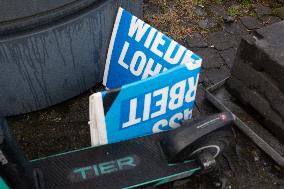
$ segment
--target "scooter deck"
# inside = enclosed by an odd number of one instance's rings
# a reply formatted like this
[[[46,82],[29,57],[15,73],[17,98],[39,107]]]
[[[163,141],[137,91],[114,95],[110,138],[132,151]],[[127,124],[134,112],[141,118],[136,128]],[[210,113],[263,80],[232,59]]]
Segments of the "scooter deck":
[[[46,189],[62,189],[64,188],[73,189],[110,188],[108,189],[121,188],[133,188],[151,185],[156,185],[176,179],[176,177],[182,178],[190,176],[201,168],[195,160],[179,164],[169,164],[165,156],[157,139],[157,135],[144,138],[140,138],[134,141],[133,140],[104,146],[91,148],[58,155],[38,160],[32,162],[34,170],[37,170],[37,174],[39,179]]]
[[[234,120],[234,116],[229,113],[222,113],[209,116],[201,120],[186,121],[182,123],[182,126],[174,130],[111,144],[87,148],[65,153],[58,154],[28,162],[23,160],[24,155],[18,150],[11,137],[8,131],[8,127],[5,121],[0,125],[3,132],[1,136],[2,140],[3,159],[2,163],[6,163],[0,169],[1,177],[5,177],[5,182],[13,189],[73,189],[87,189],[102,188],[106,189],[125,188],[143,188],[149,186],[154,186],[182,178],[188,177],[197,172],[210,169],[214,166],[216,162],[212,154],[207,152],[194,155],[197,149],[202,151],[204,146],[197,146],[204,141],[215,132],[231,130],[231,125]]]
[[[36,178],[38,189],[62,189],[66,188],[70,189],[117,188],[135,188],[158,185],[175,180],[187,177],[203,169],[205,165],[199,160],[195,160],[190,155],[195,150],[196,145],[208,135],[215,131],[229,129],[233,121],[234,117],[228,113],[223,113],[210,116],[206,119],[197,122],[184,122],[180,128],[162,133],[151,135],[130,140],[96,147],[92,147],[80,150],[52,156],[32,161],[32,167]],[[215,159],[208,156],[205,161],[210,164],[214,164]]]

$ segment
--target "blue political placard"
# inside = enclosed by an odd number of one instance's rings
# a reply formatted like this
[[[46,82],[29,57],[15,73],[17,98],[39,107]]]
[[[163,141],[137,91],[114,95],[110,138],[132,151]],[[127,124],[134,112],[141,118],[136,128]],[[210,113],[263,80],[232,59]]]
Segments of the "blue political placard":
[[[104,73],[103,84],[109,89],[120,87],[126,84],[145,79],[158,74],[174,67],[180,64],[191,63],[189,68],[190,70],[199,69],[202,59],[192,52],[168,37],[153,27],[138,18],[122,8],[119,8],[114,27],[108,51]]]
[[[190,119],[192,114],[192,110],[195,98],[200,68],[192,69],[192,63],[186,63],[177,66],[167,71],[155,76],[129,84],[123,86],[119,88],[96,93],[90,96],[90,122],[92,145],[94,146],[117,142],[133,138],[151,134],[172,129],[177,128],[183,120]]]

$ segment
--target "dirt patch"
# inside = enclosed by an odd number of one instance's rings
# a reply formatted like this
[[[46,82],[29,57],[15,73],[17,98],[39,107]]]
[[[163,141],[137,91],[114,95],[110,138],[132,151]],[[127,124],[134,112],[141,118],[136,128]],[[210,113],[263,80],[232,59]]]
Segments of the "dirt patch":
[[[145,6],[145,10],[144,17],[145,21],[157,28],[161,31],[167,35],[180,42],[184,40],[187,35],[193,31],[193,25],[191,21],[194,15],[192,11],[191,11],[194,4],[191,0],[175,0],[171,1],[161,0],[146,0],[144,4]]]

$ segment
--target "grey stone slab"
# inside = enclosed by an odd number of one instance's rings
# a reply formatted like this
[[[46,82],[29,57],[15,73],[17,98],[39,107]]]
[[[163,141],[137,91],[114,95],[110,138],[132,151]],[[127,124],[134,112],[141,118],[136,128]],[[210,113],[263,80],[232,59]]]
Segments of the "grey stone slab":
[[[204,40],[201,34],[195,32],[195,33],[190,34],[186,39],[186,41],[187,47],[192,48],[201,48],[208,47],[208,45]]]
[[[233,95],[239,99],[242,103],[254,109],[261,116],[266,127],[268,129],[276,136],[283,141],[284,139],[283,137],[284,133],[284,123],[281,117],[271,109],[269,102],[265,99],[259,94],[255,91],[248,88],[240,81],[237,79],[233,77],[232,77],[227,81],[227,86]]]
[[[227,13],[225,9],[222,5],[216,5],[212,4],[214,5],[209,6],[209,9],[211,13],[215,16],[219,17],[223,17],[222,18],[227,16]]]
[[[213,85],[229,77],[230,75],[230,70],[226,67],[228,66],[224,65],[219,68],[210,69],[206,70],[205,75],[206,73],[206,76]]]
[[[260,47],[274,51],[278,49],[282,52],[284,51],[284,21],[280,21],[282,22],[275,23],[273,24],[257,30],[256,31],[257,34],[261,36],[259,37],[267,42],[265,43],[264,41],[262,44],[260,40],[259,43],[257,43],[259,46]],[[277,60],[283,60],[280,62],[283,66],[284,64],[284,59],[283,61],[284,53],[279,53],[279,55],[275,57],[280,59]],[[267,44],[268,42],[269,44],[269,45]]]
[[[284,35],[282,35],[284,31],[284,21],[277,23],[259,30],[257,30],[257,35],[253,37],[249,36],[244,36],[242,40],[238,51],[237,58],[239,58],[246,62],[253,64],[253,67],[258,70],[267,73],[275,82],[282,92],[284,92]]]
[[[224,61],[223,60],[219,54],[219,53],[216,49],[212,48],[204,48],[206,49],[202,49],[194,52],[198,55],[203,59],[202,64],[202,68],[206,69],[215,68],[219,68],[223,65]]]
[[[281,21],[282,20],[278,17],[274,16],[264,16],[260,18],[261,21],[263,25],[268,25],[276,23]]]
[[[249,64],[246,64],[241,61],[237,61],[233,67],[231,71],[232,76],[233,76],[241,81],[244,85],[250,89],[254,89],[255,90],[260,94],[264,96],[270,104],[271,108],[284,118],[284,95],[269,77],[263,72],[256,71],[256,70],[252,68]]]
[[[205,98],[205,94],[203,90],[201,89],[202,87],[201,83],[200,85],[198,85],[196,94],[195,103],[196,107],[199,109],[201,108],[203,101],[204,103]]]
[[[257,30],[258,35],[262,36],[256,39],[255,45],[259,51],[259,52],[263,52],[261,54],[257,54],[257,61],[254,62],[254,67],[255,67],[260,70],[264,70],[277,82],[279,87],[284,91],[284,34],[284,21],[279,22],[261,29]]]
[[[193,9],[193,11],[197,16],[202,17],[203,17],[207,16],[207,13],[205,9],[199,6],[194,6]]]
[[[241,17],[240,20],[245,27],[250,30],[253,30],[261,28],[262,26],[258,19],[257,18],[250,16],[243,16],[245,17]]]
[[[223,19],[224,23],[231,23],[235,22],[235,18],[231,16],[224,16]]]
[[[219,32],[210,33],[208,36],[208,40],[211,46],[212,44],[216,49],[220,50],[224,50],[235,46],[237,42],[234,36],[230,35],[226,32],[222,31],[217,31]]]
[[[266,15],[270,15],[272,12],[271,8],[263,5],[259,3],[254,6],[256,14],[260,17]]]
[[[201,114],[199,110],[195,104],[192,111],[192,118],[196,118],[200,117]]]
[[[248,32],[244,25],[242,24],[238,21],[237,22],[229,23],[224,23],[223,28],[223,30],[231,34],[240,35],[244,35],[248,34]]]
[[[220,52],[221,57],[222,57],[229,68],[233,68],[231,67],[233,66],[236,55],[237,49],[235,48],[230,48],[228,49],[227,49],[223,51]]]
[[[202,84],[205,88],[211,86],[211,83],[206,74],[206,70],[205,69],[201,69],[199,79],[199,84]]]
[[[198,24],[200,28],[205,29],[209,29],[213,28],[217,26],[217,24],[215,20],[211,18],[207,18],[203,20],[200,20],[198,23]]]
[[[195,106],[198,110],[199,114],[198,113],[199,117],[201,114],[201,116],[208,115],[215,113],[216,113],[216,109],[211,105],[209,103],[206,99],[205,97],[205,93],[204,90],[203,85],[198,85],[197,90],[195,101]],[[195,116],[194,114],[193,116]]]

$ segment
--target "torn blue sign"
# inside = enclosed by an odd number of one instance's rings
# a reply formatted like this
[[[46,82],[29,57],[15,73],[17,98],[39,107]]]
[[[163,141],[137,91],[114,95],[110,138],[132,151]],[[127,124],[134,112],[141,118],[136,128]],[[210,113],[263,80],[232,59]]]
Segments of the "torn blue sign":
[[[104,74],[103,83],[108,89],[116,88],[126,84],[145,79],[155,75],[181,64],[190,63],[191,70],[199,68],[202,59],[192,52],[149,25],[127,11],[121,8],[119,8],[114,27],[108,51]]]
[[[182,120],[190,119],[192,114],[192,110],[195,98],[200,68],[200,64],[185,63],[160,74],[140,81],[125,85],[120,88],[96,93],[90,96],[90,122],[92,145],[94,146],[111,143],[151,134],[172,129],[177,128]]]

